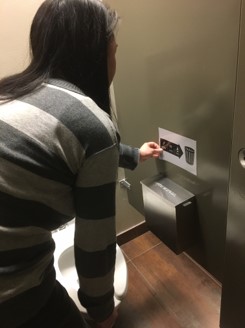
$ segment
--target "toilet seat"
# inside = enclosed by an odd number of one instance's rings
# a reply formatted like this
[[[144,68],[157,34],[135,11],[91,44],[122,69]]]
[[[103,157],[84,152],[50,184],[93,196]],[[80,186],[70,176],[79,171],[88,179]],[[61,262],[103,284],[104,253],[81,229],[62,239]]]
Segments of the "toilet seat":
[[[56,272],[56,278],[66,289],[69,295],[73,300],[76,304],[80,311],[85,314],[87,313],[86,309],[81,305],[78,299],[77,293],[79,286],[78,278],[77,273],[75,268],[74,251],[74,237],[75,225],[73,219],[72,223],[67,224],[64,229],[53,232],[52,236],[55,242],[56,246],[54,253],[54,265]],[[123,254],[119,246],[116,244],[116,258],[114,280],[114,296],[115,308],[119,307],[120,304],[127,291],[128,274],[127,265]]]

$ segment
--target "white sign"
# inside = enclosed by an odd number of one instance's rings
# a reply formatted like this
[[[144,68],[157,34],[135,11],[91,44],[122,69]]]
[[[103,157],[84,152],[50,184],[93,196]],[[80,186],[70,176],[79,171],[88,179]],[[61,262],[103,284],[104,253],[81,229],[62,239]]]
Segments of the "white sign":
[[[195,175],[197,175],[197,167],[196,163],[197,153],[196,141],[185,137],[164,129],[159,128],[159,144],[164,150],[162,155],[160,159],[167,161],[180,167],[190,172]]]

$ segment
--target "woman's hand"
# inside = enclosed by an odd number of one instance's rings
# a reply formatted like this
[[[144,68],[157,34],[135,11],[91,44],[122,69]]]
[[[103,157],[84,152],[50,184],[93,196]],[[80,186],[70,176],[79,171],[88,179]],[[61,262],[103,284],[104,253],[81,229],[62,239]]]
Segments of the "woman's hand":
[[[140,162],[142,162],[148,159],[154,157],[152,158],[157,158],[162,154],[163,150],[157,143],[153,142],[146,142],[141,146],[139,150],[140,152]]]

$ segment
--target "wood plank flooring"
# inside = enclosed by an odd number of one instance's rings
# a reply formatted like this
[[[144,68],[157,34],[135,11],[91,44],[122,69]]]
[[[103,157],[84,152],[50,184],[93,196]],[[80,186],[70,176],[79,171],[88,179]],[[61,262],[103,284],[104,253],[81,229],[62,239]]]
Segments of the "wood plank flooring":
[[[176,255],[169,249],[154,235],[149,231],[142,235],[122,245],[121,248],[126,256],[128,268],[128,289],[127,294],[120,307],[119,312],[119,318],[114,328],[219,328],[220,303],[221,297],[221,288],[218,283],[214,280],[185,254]]]

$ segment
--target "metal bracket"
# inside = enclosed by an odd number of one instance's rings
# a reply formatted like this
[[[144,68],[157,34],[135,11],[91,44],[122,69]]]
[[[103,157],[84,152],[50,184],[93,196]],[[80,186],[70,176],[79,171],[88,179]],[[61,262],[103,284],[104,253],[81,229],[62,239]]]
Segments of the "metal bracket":
[[[131,189],[131,185],[125,178],[120,180],[119,181],[120,186],[129,190]]]

